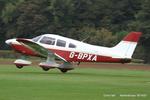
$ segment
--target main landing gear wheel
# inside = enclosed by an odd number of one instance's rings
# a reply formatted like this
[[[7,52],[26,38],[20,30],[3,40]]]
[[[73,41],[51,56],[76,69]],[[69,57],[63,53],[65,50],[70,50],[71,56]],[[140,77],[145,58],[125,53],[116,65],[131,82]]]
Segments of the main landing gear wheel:
[[[63,73],[65,73],[69,70],[65,69],[61,69],[59,70]]]
[[[16,65],[16,67],[20,69],[24,67],[21,65]]]
[[[20,59],[18,59],[14,61],[14,63],[16,66],[16,67],[20,69],[24,67],[25,66],[29,66],[32,62],[26,60]]]
[[[42,69],[45,71],[47,71],[51,68],[46,67],[42,67]]]

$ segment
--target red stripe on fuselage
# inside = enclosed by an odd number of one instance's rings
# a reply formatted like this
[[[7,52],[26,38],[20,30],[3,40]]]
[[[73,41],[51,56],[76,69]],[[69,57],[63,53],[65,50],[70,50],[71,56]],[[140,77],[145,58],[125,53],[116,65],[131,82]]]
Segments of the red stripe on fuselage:
[[[122,63],[122,59],[115,58],[103,56],[92,54],[77,52],[67,51],[61,50],[49,49],[49,50],[54,52],[58,55],[65,59],[66,61],[71,62],[110,62],[114,63],[112,62],[117,63],[117,62],[120,63],[118,62]]]
[[[119,63],[123,63],[123,60],[118,58],[114,58],[105,56],[98,55],[85,53],[79,52],[68,51],[55,49],[48,49],[51,51],[55,53],[64,59],[69,62],[106,62]],[[32,50],[22,45],[14,44],[12,44],[11,47],[18,52],[19,52],[26,55],[33,56],[40,56],[37,54]]]

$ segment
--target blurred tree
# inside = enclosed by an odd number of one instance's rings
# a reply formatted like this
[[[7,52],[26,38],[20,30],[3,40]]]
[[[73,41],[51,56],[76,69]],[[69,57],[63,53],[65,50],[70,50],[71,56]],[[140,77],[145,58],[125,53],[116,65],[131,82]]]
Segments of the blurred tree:
[[[115,41],[117,40],[117,36],[112,34],[113,33],[108,30],[104,28],[100,28],[99,30],[99,28],[97,29],[90,27],[84,27],[77,32],[81,34],[80,35],[79,41],[80,39],[81,41],[84,40],[84,42],[85,42],[96,45],[105,46],[110,46],[108,47],[114,46],[115,43],[119,41]]]
[[[142,31],[144,34],[141,40],[140,45],[140,50],[146,54],[149,52],[150,42],[150,18],[150,0],[119,0],[121,1],[115,0],[0,0],[0,40],[2,41],[0,44],[4,44],[5,39],[16,37],[25,37],[30,38],[41,34],[48,33],[54,33],[80,40],[82,40],[88,37],[87,42],[89,43],[106,46],[112,46],[121,39],[125,35],[130,31]],[[150,55],[142,55],[145,56],[146,61],[150,61]],[[0,47],[4,49],[6,47]]]
[[[142,36],[141,41],[141,45],[145,46],[144,47],[145,55],[144,54],[145,62],[150,62],[150,53],[149,55],[150,47],[150,8],[149,4],[150,6],[150,1],[148,0],[143,0],[142,4],[141,9],[135,16],[136,16],[136,20],[129,24],[130,30],[133,30],[140,31],[144,33]]]
[[[141,5],[141,1],[140,3],[141,0],[119,0],[121,1],[115,0],[110,0],[112,1],[112,5],[110,15],[110,27],[113,32],[126,31],[130,30],[128,28],[128,23],[129,23],[134,20],[135,20],[135,16],[134,16],[139,10]]]
[[[42,32],[45,32],[44,29],[47,25],[48,23],[47,15],[46,17],[45,13],[45,9],[46,9],[44,5],[47,4],[47,0],[35,0],[37,1],[33,0],[28,0],[17,7],[19,8],[17,9],[20,14],[16,21],[16,33],[20,33],[16,35],[20,36],[31,37],[32,37],[39,34],[42,34]]]
[[[5,7],[6,8],[2,9],[2,16],[1,14],[2,19],[6,24],[12,21],[15,16],[17,16],[17,10],[16,12],[17,6],[21,3],[25,1],[23,0],[5,0],[7,1],[3,1],[3,5],[5,5]]]

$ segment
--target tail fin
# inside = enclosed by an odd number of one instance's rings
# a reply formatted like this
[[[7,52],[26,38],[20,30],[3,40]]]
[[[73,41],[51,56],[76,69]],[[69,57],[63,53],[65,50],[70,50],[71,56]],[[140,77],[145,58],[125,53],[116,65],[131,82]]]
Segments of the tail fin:
[[[135,51],[136,45],[137,47],[137,42],[138,42],[142,33],[140,32],[132,32],[130,33],[126,36],[124,38],[121,42],[114,47],[112,49],[113,52],[118,53],[120,57],[125,58],[131,59],[134,51]]]

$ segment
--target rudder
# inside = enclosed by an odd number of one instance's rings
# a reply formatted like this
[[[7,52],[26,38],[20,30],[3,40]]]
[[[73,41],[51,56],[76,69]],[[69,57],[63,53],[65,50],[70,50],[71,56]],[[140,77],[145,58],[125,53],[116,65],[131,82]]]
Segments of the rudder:
[[[138,40],[139,42],[140,36],[143,34],[140,32],[131,32],[126,36],[125,36],[121,42],[114,47],[112,47],[112,51],[116,53],[118,53],[119,57],[122,58],[126,58],[131,59],[137,45]]]

